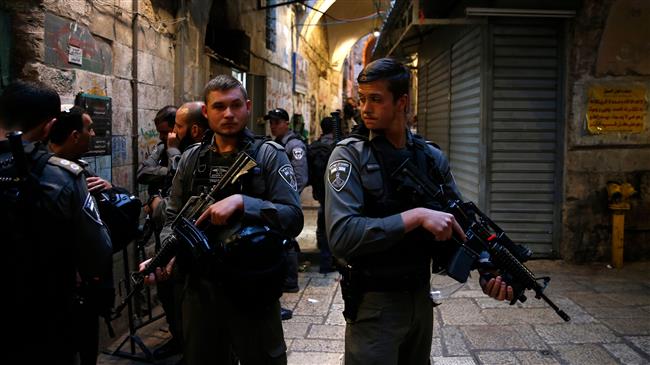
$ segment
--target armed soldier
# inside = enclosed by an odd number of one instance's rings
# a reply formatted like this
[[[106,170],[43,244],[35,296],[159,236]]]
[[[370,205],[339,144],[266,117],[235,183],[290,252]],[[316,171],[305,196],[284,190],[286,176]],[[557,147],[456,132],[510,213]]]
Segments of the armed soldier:
[[[137,182],[141,184],[148,185],[148,192],[151,198],[159,195],[169,188],[169,170],[175,166],[172,165],[180,159],[181,152],[178,148],[179,142],[175,135],[169,136],[174,126],[175,117],[177,110],[174,106],[168,105],[159,110],[154,118],[154,122],[156,129],[159,134],[159,141],[151,153],[140,165],[137,172]]]
[[[309,177],[308,171],[307,148],[304,142],[298,134],[289,128],[289,116],[286,110],[279,108],[272,109],[264,116],[264,120],[268,120],[272,134],[276,142],[285,148],[287,155],[295,173],[298,192],[300,195],[308,183]],[[295,293],[299,291],[298,278],[298,254],[300,250],[298,243],[294,238],[293,242],[294,246],[289,249],[288,258],[289,265],[283,291],[291,293]],[[281,308],[281,315],[283,320],[290,319],[293,313],[290,309],[285,308]]]
[[[208,82],[204,92],[206,105],[202,109],[214,134],[207,135],[201,145],[191,147],[183,153],[173,182],[167,209],[167,223],[162,233],[163,240],[171,236],[173,221],[191,196],[197,196],[219,183],[239,155],[244,151],[255,159],[258,166],[219,192],[215,202],[206,209],[196,222],[199,227],[211,222],[212,226],[205,231],[210,245],[217,246],[220,242],[219,235],[235,222],[243,225],[265,225],[290,237],[297,236],[302,229],[303,221],[294,173],[284,150],[279,144],[254,137],[246,127],[251,109],[251,102],[240,82],[228,75],[221,75]],[[183,304],[184,357],[187,364],[227,364],[231,362],[233,350],[242,364],[286,364],[286,350],[280,317],[279,297],[281,293],[282,277],[276,282],[259,284],[276,286],[278,290],[269,292],[267,287],[239,287],[221,274],[220,267],[212,261],[199,265],[192,264],[190,259],[179,255],[178,261],[179,268],[187,273],[186,289]],[[168,264],[164,269],[157,269],[155,280],[167,276],[171,268]],[[144,271],[146,262],[140,266]]]
[[[9,284],[6,311],[11,314],[5,318],[4,327],[11,335],[3,342],[5,360],[9,363],[42,363],[73,364],[74,350],[73,305],[78,276],[91,290],[112,277],[112,249],[107,230],[100,219],[95,200],[89,193],[80,166],[70,161],[50,155],[41,142],[46,139],[60,110],[60,99],[54,90],[42,84],[17,82],[5,89],[0,101],[0,126],[9,131],[22,131],[23,147],[15,146],[10,153],[6,140],[0,147],[0,228],[3,235],[4,258],[3,276]],[[34,327],[39,329],[38,349],[29,339],[33,337]],[[17,183],[12,185],[6,177]]]
[[[79,107],[74,107],[68,112],[62,112],[53,125],[49,137],[49,149],[57,156],[77,163],[83,170],[89,193],[98,198],[93,194],[112,188],[111,183],[94,174],[88,167],[88,163],[80,159],[89,149],[91,139],[94,135],[92,118]],[[109,316],[113,303],[112,299],[114,291],[112,276],[103,283],[102,288],[95,288],[106,293],[96,297],[92,297],[93,293],[88,293],[87,283],[78,283],[78,298],[75,302],[76,327],[77,337],[75,342],[79,355],[81,365],[96,364],[99,338],[98,316]],[[98,303],[102,298],[106,299],[104,303]],[[102,217],[102,222],[106,218]]]
[[[335,257],[343,260],[346,266],[342,283],[346,321],[345,364],[429,364],[431,348],[433,315],[430,288],[431,257],[442,254],[436,249],[436,241],[448,241],[453,235],[463,241],[466,236],[451,214],[423,207],[425,202],[415,201],[404,193],[390,176],[405,158],[412,158],[433,182],[460,196],[445,156],[437,149],[406,129],[406,114],[409,103],[409,70],[397,61],[383,58],[368,64],[358,77],[362,118],[370,132],[366,135],[349,138],[339,143],[330,157],[326,180],[325,213],[330,246]],[[512,299],[512,290],[498,277],[481,283],[488,295],[499,300]]]
[[[155,350],[153,354],[155,358],[160,359],[182,352],[182,292],[185,278],[183,274],[175,269],[169,281],[159,282],[157,287],[159,297],[163,306],[172,337],[168,342]],[[174,130],[168,134],[168,149],[177,148],[182,152],[194,144],[201,142],[205,132],[209,129],[208,121],[202,112],[203,102],[198,101],[185,103],[179,107],[175,114]],[[167,218],[166,209],[170,194],[166,191],[159,196],[154,197],[150,202],[151,216],[154,226],[162,228]],[[175,173],[180,156],[172,158],[171,167],[168,171],[170,182]]]

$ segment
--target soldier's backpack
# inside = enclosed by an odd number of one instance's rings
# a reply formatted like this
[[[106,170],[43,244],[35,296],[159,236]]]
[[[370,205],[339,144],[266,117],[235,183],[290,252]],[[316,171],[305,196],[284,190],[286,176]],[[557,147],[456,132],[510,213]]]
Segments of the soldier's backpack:
[[[327,169],[327,164],[330,156],[335,146],[335,143],[329,144],[325,143],[318,139],[310,144],[308,147],[307,159],[308,157],[309,183],[312,187],[312,197],[320,202],[324,202],[325,193],[324,176]]]

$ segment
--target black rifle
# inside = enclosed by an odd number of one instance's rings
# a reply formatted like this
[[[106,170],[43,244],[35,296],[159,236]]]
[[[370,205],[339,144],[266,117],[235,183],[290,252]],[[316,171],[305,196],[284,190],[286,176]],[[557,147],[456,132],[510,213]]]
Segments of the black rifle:
[[[532,255],[532,251],[522,245],[515,244],[500,227],[482,212],[471,202],[463,202],[456,197],[448,198],[443,186],[437,186],[433,184],[426,178],[421,176],[421,173],[410,159],[406,159],[393,173],[391,177],[399,181],[402,186],[411,189],[428,201],[435,201],[445,207],[445,211],[453,215],[467,237],[467,241],[463,242],[456,238],[451,239],[459,246],[448,265],[447,274],[454,279],[462,283],[466,282],[471,270],[479,265],[479,254],[486,250],[490,256],[490,261],[504,279],[513,289],[513,298],[510,304],[514,304],[518,300],[523,303],[527,299],[523,292],[527,290],[534,290],[536,299],[542,299],[565,321],[569,321],[570,317],[543,294],[551,277],[544,277],[536,278],[532,272],[523,264]]]
[[[131,273],[133,288],[116,308],[114,318],[119,317],[120,313],[126,306],[135,293],[140,291],[144,285],[144,278],[155,271],[157,267],[164,267],[176,253],[179,246],[185,246],[196,260],[209,256],[214,253],[214,248],[209,244],[206,235],[194,224],[207,208],[216,202],[215,198],[220,191],[228,185],[236,182],[238,178],[245,174],[257,165],[254,159],[245,152],[240,152],[232,166],[226,172],[219,182],[213,186],[210,192],[190,197],[171,225],[173,232],[161,243],[161,248],[142,271]]]
[[[335,111],[330,113],[331,116],[334,122],[333,128],[334,134],[335,143],[336,143],[340,142],[343,138],[341,114],[339,111]]]

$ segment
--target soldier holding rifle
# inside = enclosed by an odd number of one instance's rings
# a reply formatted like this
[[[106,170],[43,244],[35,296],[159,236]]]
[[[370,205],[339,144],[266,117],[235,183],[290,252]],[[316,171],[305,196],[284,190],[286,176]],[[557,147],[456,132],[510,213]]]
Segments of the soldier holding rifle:
[[[437,209],[427,208],[400,189],[390,176],[403,160],[411,157],[435,185],[444,185],[445,189],[460,196],[445,156],[438,149],[407,130],[406,119],[409,97],[410,71],[396,60],[383,58],[368,64],[358,77],[361,115],[369,132],[366,136],[354,136],[340,142],[332,153],[326,175],[325,213],[330,246],[333,254],[354,270],[345,272],[342,284],[346,308],[345,364],[429,364],[431,351],[433,315],[430,288],[431,258],[441,254],[437,249],[438,241],[446,241],[454,236],[461,240],[465,240],[465,234],[452,215]],[[498,277],[480,282],[486,294],[498,300],[512,300],[512,289]]]
[[[209,245],[217,245],[224,242],[223,231],[236,223],[242,226],[263,225],[288,237],[296,237],[302,229],[303,221],[294,173],[282,146],[255,136],[245,127],[252,107],[246,91],[239,81],[227,75],[220,75],[208,82],[204,90],[205,102],[203,113],[207,118],[213,134],[208,134],[201,145],[192,146],[183,153],[174,177],[167,207],[167,222],[161,236],[164,241],[173,234],[172,223],[191,196],[198,196],[208,191],[230,172],[230,168],[244,152],[255,160],[257,166],[216,192],[215,203],[210,205],[194,223],[203,229]],[[197,265],[179,251],[177,258],[178,268],[188,274],[183,306],[184,361],[188,364],[231,364],[233,352],[242,364],[286,364],[286,350],[280,317],[279,298],[282,286],[282,275],[276,275],[277,281],[268,285],[277,285],[277,291],[270,291],[265,288],[234,287],[216,262],[207,261]],[[171,265],[156,270],[157,279],[170,273]],[[251,298],[250,293],[266,293]],[[250,252],[250,257],[256,257],[255,252]]]

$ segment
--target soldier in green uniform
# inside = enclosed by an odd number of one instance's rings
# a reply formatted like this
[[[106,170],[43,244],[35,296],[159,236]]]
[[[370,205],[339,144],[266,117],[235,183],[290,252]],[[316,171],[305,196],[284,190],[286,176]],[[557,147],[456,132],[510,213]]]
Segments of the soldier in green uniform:
[[[24,156],[10,149],[8,140],[0,142],[0,227],[4,252],[3,277],[7,283],[5,303],[9,303],[3,327],[10,334],[4,342],[3,356],[7,363],[72,364],[74,360],[74,327],[69,325],[73,319],[76,288],[82,283],[91,291],[112,280],[112,251],[111,242],[106,228],[100,219],[95,199],[90,195],[80,166],[71,161],[50,155],[41,141],[46,139],[60,109],[60,99],[54,90],[42,84],[23,82],[17,82],[6,88],[0,99],[0,128],[10,131],[22,131]],[[23,175],[25,182],[11,185],[8,180]],[[38,329],[38,341],[32,341],[35,329]],[[29,176],[21,173],[25,163]]]
[[[358,77],[362,118],[370,133],[341,141],[333,150],[325,177],[326,183],[325,213],[329,242],[334,256],[345,261],[350,268],[342,283],[346,307],[345,364],[428,364],[430,360],[433,316],[430,294],[431,257],[436,255],[436,241],[445,241],[454,236],[462,240],[466,238],[452,214],[422,207],[424,202],[415,201],[401,190],[391,175],[407,157],[418,163],[418,169],[423,172],[437,185],[443,185],[446,190],[460,197],[445,157],[439,150],[408,130],[406,124],[406,114],[409,103],[410,71],[396,60],[383,58],[368,64]],[[498,278],[482,283],[487,294],[500,300],[512,298],[512,289]]]
[[[201,145],[195,145],[184,151],[174,177],[167,207],[167,223],[161,234],[163,240],[172,233],[170,224],[191,196],[208,190],[221,179],[240,151],[247,151],[255,160],[258,166],[243,176],[240,183],[221,192],[218,201],[210,206],[196,222],[197,226],[207,222],[218,227],[237,221],[244,225],[262,224],[281,232],[287,237],[296,237],[303,228],[303,218],[293,169],[282,146],[255,136],[245,127],[252,107],[246,91],[239,81],[228,75],[221,75],[208,82],[204,90],[205,102],[203,111],[214,134],[208,134]],[[187,364],[227,364],[232,362],[232,352],[244,364],[286,364],[286,347],[281,324],[279,298],[281,294],[282,278],[278,281],[278,292],[272,297],[243,298],[218,276],[214,277],[195,265],[184,265],[184,260],[178,256],[179,268],[187,274],[183,309],[184,359]],[[159,280],[171,272],[171,266],[156,271],[155,278],[149,277],[146,281]],[[209,241],[216,241],[208,234]]]

